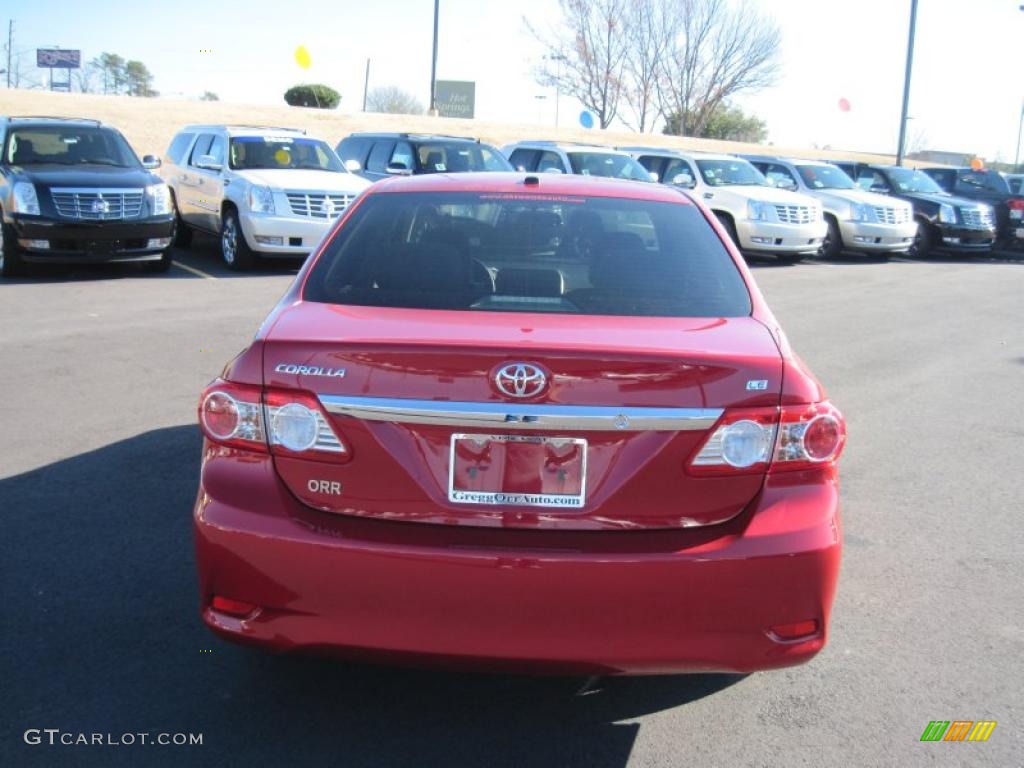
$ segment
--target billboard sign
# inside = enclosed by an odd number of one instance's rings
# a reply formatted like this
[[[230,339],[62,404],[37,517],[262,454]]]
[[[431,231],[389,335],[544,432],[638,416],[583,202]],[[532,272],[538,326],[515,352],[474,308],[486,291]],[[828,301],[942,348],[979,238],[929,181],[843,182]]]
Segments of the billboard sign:
[[[81,58],[80,54],[80,50],[62,49],[37,49],[37,67],[44,68],[54,68],[77,69],[81,66],[80,62]]]
[[[475,103],[475,82],[469,81],[449,81],[437,80],[436,85],[436,93],[435,102],[439,116],[446,117],[465,118],[470,119],[474,117]]]

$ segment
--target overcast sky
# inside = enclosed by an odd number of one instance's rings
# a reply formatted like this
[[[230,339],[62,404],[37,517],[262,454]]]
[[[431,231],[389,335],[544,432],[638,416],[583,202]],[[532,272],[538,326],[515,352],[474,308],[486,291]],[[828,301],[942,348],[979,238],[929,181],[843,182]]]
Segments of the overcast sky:
[[[50,0],[4,4],[15,20],[15,45],[35,78],[34,48],[51,45],[81,49],[86,60],[105,50],[144,61],[155,76],[155,88],[166,95],[192,97],[209,89],[226,101],[277,105],[285,88],[298,82],[325,82],[342,92],[342,111],[355,111],[361,107],[365,63],[371,58],[370,85],[397,85],[428,102],[433,4],[431,0],[312,0],[223,2],[190,0],[154,4],[108,0],[93,4]],[[815,145],[855,150],[895,152],[910,0],[760,0],[761,8],[775,17],[783,32],[782,74],[776,86],[737,101],[767,121],[772,143],[795,147]],[[1024,19],[1020,0],[920,0],[909,135],[910,143],[1013,160],[1023,89]],[[536,85],[530,72],[543,52],[522,23],[524,15],[542,29],[558,24],[557,0],[441,0],[438,78],[477,82],[477,118],[555,124],[555,93]],[[562,96],[560,114],[562,124],[576,122],[581,106]],[[293,60],[296,46],[305,45],[312,55],[312,67],[304,72]],[[849,112],[839,111],[842,97],[852,104]]]

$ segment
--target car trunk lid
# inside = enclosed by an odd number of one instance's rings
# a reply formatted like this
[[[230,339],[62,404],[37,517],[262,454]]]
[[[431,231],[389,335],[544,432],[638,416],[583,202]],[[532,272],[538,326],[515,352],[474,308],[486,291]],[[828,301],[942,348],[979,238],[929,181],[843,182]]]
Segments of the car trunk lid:
[[[757,495],[763,475],[695,476],[686,472],[687,461],[698,451],[724,408],[776,406],[781,388],[782,359],[768,329],[752,318],[666,318],[571,316],[357,307],[300,302],[277,318],[264,347],[264,383],[269,387],[309,391],[320,399],[331,425],[351,450],[352,461],[343,465],[293,457],[275,457],[277,471],[294,495],[310,506],[330,512],[397,520],[460,525],[557,528],[585,530],[689,527],[719,523],[736,515]],[[526,380],[536,371],[547,380],[540,390],[517,392],[517,378]],[[503,369],[505,389],[497,381]]]

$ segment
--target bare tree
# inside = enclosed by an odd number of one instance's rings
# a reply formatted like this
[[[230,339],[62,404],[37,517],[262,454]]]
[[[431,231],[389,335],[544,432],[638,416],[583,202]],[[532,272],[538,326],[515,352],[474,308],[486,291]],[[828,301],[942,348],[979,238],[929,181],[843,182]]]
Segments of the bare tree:
[[[633,120],[622,119],[627,125],[641,133],[653,129],[662,112],[658,98],[658,81],[661,76],[663,59],[674,44],[675,25],[669,10],[675,4],[670,0],[632,0],[628,8],[627,25],[627,51],[625,61],[625,80],[623,86],[623,95],[633,115]]]
[[[627,12],[632,0],[558,0],[563,17],[559,33],[545,34],[537,30],[524,17],[524,22],[531,33],[547,50],[548,55],[536,74],[538,84],[553,87],[576,98],[596,115],[602,130],[616,119],[623,94],[624,72],[628,49]]]
[[[671,34],[675,42],[664,58],[659,85],[661,110],[679,128],[679,135],[695,135],[701,133],[716,110],[728,99],[742,92],[760,89],[773,83],[778,73],[777,61],[781,35],[777,25],[754,9],[748,0],[732,5],[726,0],[666,0],[668,8],[664,18],[672,24]]]
[[[97,73],[96,67],[88,63],[73,71],[72,80],[72,88],[77,90],[82,93],[93,93],[96,91],[95,80]]]
[[[412,95],[394,86],[383,86],[372,89],[366,96],[367,111],[381,113],[404,114],[424,114],[424,107]]]

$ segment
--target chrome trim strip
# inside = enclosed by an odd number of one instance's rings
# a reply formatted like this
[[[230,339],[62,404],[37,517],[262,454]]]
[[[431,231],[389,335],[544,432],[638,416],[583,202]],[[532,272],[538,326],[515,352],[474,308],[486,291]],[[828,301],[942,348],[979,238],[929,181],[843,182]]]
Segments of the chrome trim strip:
[[[594,406],[442,401],[330,395],[318,395],[326,411],[336,415],[373,421],[467,427],[537,430],[582,431],[688,431],[709,429],[722,414],[722,409]]]
[[[112,194],[122,195],[120,194],[139,195],[144,194],[144,188],[126,187],[51,187],[49,192],[59,194],[101,194],[103,195]]]

